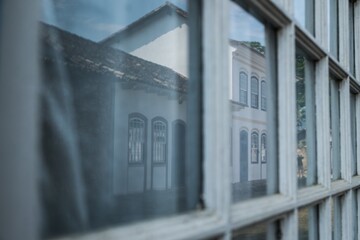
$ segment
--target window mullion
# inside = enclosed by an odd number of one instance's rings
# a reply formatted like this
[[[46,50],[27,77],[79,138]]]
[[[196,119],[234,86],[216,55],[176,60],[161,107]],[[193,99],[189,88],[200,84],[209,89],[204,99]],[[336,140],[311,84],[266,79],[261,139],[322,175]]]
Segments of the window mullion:
[[[205,175],[205,201],[207,208],[214,209],[216,213],[220,215],[223,221],[227,222],[229,218],[230,196],[230,160],[229,149],[230,140],[229,133],[231,132],[223,129],[230,129],[230,122],[229,118],[230,114],[229,101],[229,82],[223,79],[229,79],[227,50],[228,44],[227,36],[228,36],[228,1],[203,1],[204,7],[203,32],[203,46],[204,50],[203,54],[204,64],[204,78],[206,82],[203,87],[204,91],[204,155],[205,163],[204,167]]]
[[[330,180],[331,176],[330,169],[330,141],[329,143],[330,135],[329,131],[330,127],[330,122],[329,115],[330,117],[329,104],[330,99],[329,96],[329,82],[327,79],[329,79],[328,63],[328,59],[327,57],[317,62],[316,66],[315,75],[318,80],[315,84],[315,93],[316,113],[316,117],[317,135],[316,133],[317,141],[317,155],[318,183],[326,187],[326,188],[330,188]],[[326,79],[321,81],[320,79]]]
[[[295,52],[295,43],[294,39],[295,33],[295,28],[293,24],[287,26],[278,32],[278,78],[279,94],[278,96],[279,122],[279,189],[282,194],[295,197],[297,184],[296,179],[296,124],[296,114],[294,110],[296,105],[295,100],[296,93],[295,90]],[[289,161],[289,159],[294,159],[293,161]],[[286,68],[282,66],[287,66]]]

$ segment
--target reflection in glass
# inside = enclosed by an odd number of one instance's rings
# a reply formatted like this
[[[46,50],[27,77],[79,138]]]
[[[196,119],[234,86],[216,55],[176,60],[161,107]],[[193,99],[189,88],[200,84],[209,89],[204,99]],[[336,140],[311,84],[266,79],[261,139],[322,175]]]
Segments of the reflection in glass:
[[[298,214],[298,226],[299,240],[309,240],[307,239],[315,240],[319,239],[319,208],[316,204],[316,206],[307,207],[299,209]]]
[[[231,118],[232,122],[231,131],[231,154],[233,197],[233,201],[239,201],[271,194],[277,191],[276,161],[274,156],[276,147],[275,107],[275,86],[273,72],[268,70],[268,63],[270,60],[272,64],[271,69],[276,69],[274,50],[267,51],[267,44],[274,44],[271,49],[276,49],[275,45],[275,37],[271,34],[272,30],[266,28],[264,24],[259,21],[235,3],[231,2],[230,7],[230,27],[229,46],[230,72]]]
[[[341,154],[340,149],[341,151],[340,136],[340,101],[339,82],[334,79],[330,78],[330,147],[331,175],[332,180],[337,180],[341,178]]]
[[[355,32],[355,23],[354,25],[355,17],[355,1],[351,0],[349,2],[349,55],[350,59],[349,63],[350,67],[350,72],[354,77],[355,75]]]
[[[337,239],[341,240],[342,238],[342,214],[343,210],[342,208],[343,206],[344,196],[338,196],[332,198],[332,214],[331,218],[332,226],[332,239]]]
[[[236,230],[232,233],[232,239],[235,240],[278,240],[282,239],[281,236],[280,221],[274,221],[270,222],[266,222],[260,223],[244,228]]]
[[[315,15],[315,9],[314,0],[294,0],[294,8],[295,18],[298,22],[298,23],[304,27],[313,35],[315,35],[315,18],[314,13]]]
[[[356,101],[357,95],[353,93],[350,93],[350,103],[351,131],[352,152],[352,173],[353,175],[357,175],[357,131],[358,125],[357,125],[356,106]]]
[[[360,190],[355,190],[354,189],[352,197],[353,195],[352,204],[353,202],[352,210],[353,208],[352,215],[352,220],[354,224],[353,225],[353,231],[354,229],[353,236],[353,240],[358,240],[358,229],[359,231],[358,224],[359,217],[358,213],[359,209],[358,208],[358,191]]]
[[[337,59],[338,59],[339,43],[339,20],[338,16],[339,8],[339,1],[337,0],[328,0],[329,8],[328,14],[329,28],[329,39],[330,53]]]
[[[197,161],[187,161],[185,145],[188,125],[187,98],[189,80],[187,54],[189,24],[186,1],[176,1],[168,2],[139,0],[133,1],[115,1],[111,4],[91,1],[44,1],[40,29],[42,80],[42,173],[41,186],[43,207],[43,237],[50,237],[102,228],[162,216],[170,215],[195,209],[198,192],[196,178],[186,170],[191,168],[193,174]],[[188,178],[192,179],[191,184],[185,184]]]
[[[316,184],[317,183],[316,158],[316,134],[315,111],[315,89],[314,62],[305,54],[300,49],[296,49],[296,102],[297,124],[297,170],[298,184],[299,188]]]

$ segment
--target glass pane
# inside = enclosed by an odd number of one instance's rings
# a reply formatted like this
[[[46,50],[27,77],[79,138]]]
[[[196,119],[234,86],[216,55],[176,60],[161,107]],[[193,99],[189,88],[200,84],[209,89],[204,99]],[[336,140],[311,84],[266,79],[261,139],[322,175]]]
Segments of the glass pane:
[[[231,2],[230,5],[230,29],[229,44],[230,74],[231,72],[230,84],[231,124],[231,154],[233,197],[233,201],[239,201],[262,196],[277,192],[276,155],[276,127],[275,122],[276,116],[276,89],[274,71],[268,71],[268,61],[272,62],[272,69],[276,69],[275,61],[275,39],[273,31],[236,4]],[[269,45],[273,44],[271,50],[267,51]]]
[[[358,229],[359,221],[358,210],[359,212],[358,205],[358,191],[360,190],[354,190],[353,193],[353,212],[352,216],[353,226],[353,240],[358,240]]]
[[[313,206],[311,207],[307,207],[299,209],[298,214],[298,218],[299,240],[315,240],[319,239],[319,224],[318,226],[319,218],[319,213],[318,206]]]
[[[188,160],[186,146],[187,130],[195,116],[188,116],[188,89],[194,82],[189,81],[188,64],[188,50],[189,20],[186,1],[181,0],[167,1],[127,0],[120,1],[42,0],[41,35],[40,36],[42,76],[42,179],[41,184],[44,219],[43,233],[44,238],[96,229],[194,210],[197,203],[192,201],[199,198],[197,179],[194,175],[198,162]]]
[[[316,148],[316,139],[315,96],[315,77],[314,73],[315,63],[300,49],[296,49],[296,102],[297,124],[297,170],[298,184],[299,188],[316,184],[317,182]]]
[[[339,196],[337,197],[333,197],[332,200],[332,239],[342,240],[342,216],[343,208],[342,210],[344,197],[343,196]]]
[[[355,76],[355,27],[354,22],[355,18],[355,8],[354,3],[356,1],[350,0],[349,5],[349,42],[350,40],[349,47],[349,53],[350,59],[349,63],[350,67],[350,73],[354,75],[352,76]]]
[[[294,8],[295,18],[298,22],[301,25],[305,28],[313,35],[315,35],[315,18],[314,13],[315,9],[314,4],[314,0],[294,0]]]
[[[352,93],[350,93],[350,104],[351,124],[351,130],[352,150],[352,173],[353,175],[357,175],[357,131],[357,126],[356,107],[356,101],[357,95]]]
[[[339,32],[338,34],[339,21],[338,14],[339,4],[338,0],[328,0],[329,12],[328,11],[329,30],[329,39],[330,53],[337,59],[338,59],[338,55],[339,47],[338,49],[339,39]]]
[[[271,222],[265,222],[256,224],[242,229],[236,230],[232,233],[232,239],[235,240],[278,240],[282,239],[281,236],[282,236],[280,226],[280,221],[275,221]]]
[[[331,175],[332,180],[337,180],[341,178],[341,154],[340,149],[341,151],[340,136],[340,100],[339,83],[340,82],[330,78],[330,147]]]

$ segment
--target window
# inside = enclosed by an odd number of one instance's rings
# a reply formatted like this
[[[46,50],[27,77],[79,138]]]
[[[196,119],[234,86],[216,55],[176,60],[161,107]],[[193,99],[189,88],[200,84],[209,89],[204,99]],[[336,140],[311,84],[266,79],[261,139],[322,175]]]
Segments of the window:
[[[298,23],[312,34],[315,35],[315,1],[313,0],[294,0],[294,8],[295,18],[298,22]]]
[[[329,27],[328,31],[329,35],[328,37],[330,49],[330,53],[337,59],[338,59],[339,55],[338,56],[339,50],[339,21],[338,17],[339,9],[339,1],[337,0],[328,0],[328,5],[329,9],[328,14]]]
[[[261,81],[261,110],[266,111],[266,83],[265,81]]]
[[[229,19],[230,29],[228,39],[229,44],[230,74],[230,92],[233,93],[233,88],[237,86],[237,75],[240,71],[240,79],[244,79],[244,87],[247,82],[247,76],[244,71],[251,74],[250,81],[250,108],[234,102],[230,100],[231,108],[230,116],[231,122],[231,146],[229,149],[231,153],[232,195],[233,202],[235,203],[270,195],[278,192],[278,182],[277,131],[278,127],[277,116],[278,112],[277,105],[277,78],[276,71],[272,71],[277,68],[276,59],[276,31],[270,23],[257,18],[251,14],[241,5],[231,2]]]
[[[130,116],[129,119],[129,135],[128,139],[129,143],[129,163],[143,163],[145,159],[146,133],[146,120],[143,116],[139,115],[138,117]]]
[[[166,162],[167,148],[167,125],[164,119],[158,118],[157,118],[153,120],[152,127],[153,134],[152,139],[152,148],[153,162],[156,163],[164,163]]]
[[[296,56],[296,102],[297,124],[297,154],[298,176],[298,186],[303,187],[316,184],[317,183],[316,156],[316,111],[314,101],[315,103],[315,63],[311,60],[309,56],[300,49],[297,49]]]
[[[330,120],[331,118],[330,127],[330,145],[331,153],[330,158],[331,160],[332,180],[337,180],[341,178],[341,147],[342,147],[340,142],[341,138],[340,131],[340,92],[339,81],[332,78],[330,80]]]
[[[240,89],[239,102],[246,105],[248,104],[248,78],[246,73],[242,72],[240,72]]]
[[[267,154],[266,150],[267,151],[266,139],[266,135],[264,132],[261,136],[261,159],[262,163],[266,163],[267,159]]]
[[[254,163],[258,163],[259,159],[259,136],[257,132],[252,132],[251,137],[251,162]]]
[[[349,59],[349,64],[350,68],[349,69],[351,74],[355,76],[356,65],[355,64],[355,50],[356,52],[355,45],[355,37],[354,39],[355,33],[355,2],[358,0],[350,0],[349,3]]]
[[[251,79],[251,107],[257,109],[259,106],[259,81],[256,77],[252,76]]]
[[[351,124],[351,133],[352,153],[352,171],[353,175],[357,175],[357,166],[358,152],[357,147],[358,149],[357,133],[358,129],[357,118],[357,99],[358,95],[354,93],[351,92],[350,95],[350,104]]]
[[[4,2],[0,0],[2,4],[0,44],[0,175],[1,181],[0,239],[105,239],[198,239],[358,239],[360,187],[358,142],[360,133],[358,125],[360,84],[358,64],[360,1],[269,0],[265,1],[233,0],[215,1],[155,0],[92,1],[74,0],[42,0],[37,4],[18,0]]]

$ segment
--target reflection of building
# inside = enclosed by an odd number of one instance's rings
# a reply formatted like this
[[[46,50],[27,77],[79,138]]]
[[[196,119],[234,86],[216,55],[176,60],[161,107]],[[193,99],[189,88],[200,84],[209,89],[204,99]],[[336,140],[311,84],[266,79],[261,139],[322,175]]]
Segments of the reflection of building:
[[[233,182],[257,180],[266,178],[266,127],[267,123],[266,106],[266,90],[265,61],[264,54],[257,50],[248,46],[247,44],[232,40],[230,42],[230,51],[229,55],[231,58],[231,70],[230,93],[233,107],[232,108],[232,160]],[[239,104],[241,108],[234,106]]]
[[[166,67],[144,60],[121,51],[108,48],[57,28],[42,24],[41,28],[43,76],[44,85],[43,116],[44,172],[47,178],[45,182],[46,193],[51,193],[44,196],[45,204],[51,215],[47,216],[47,228],[53,233],[84,229],[89,224],[93,227],[103,226],[110,223],[127,222],[138,219],[145,219],[149,216],[164,215],[185,210],[186,199],[181,198],[185,182],[185,158],[186,104],[187,78]],[[155,208],[147,211],[140,209],[126,208],[132,204],[141,204]],[[73,220],[69,220],[66,216],[74,216]],[[91,223],[86,221],[88,215]],[[62,129],[70,129],[69,133]],[[166,191],[152,191],[170,189]]]
[[[266,100],[265,61],[264,54],[248,45],[233,40],[230,43],[229,49],[231,58],[231,78],[230,85],[232,90],[230,91],[233,112],[232,116],[233,122],[232,133],[233,131],[232,146],[233,182],[257,180],[266,178]],[[125,51],[139,57],[170,68],[187,76],[187,40],[188,34],[187,17],[187,13],[170,3],[166,3],[118,32],[100,42],[101,44]]]

